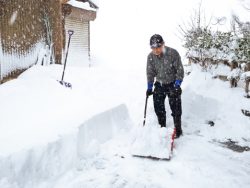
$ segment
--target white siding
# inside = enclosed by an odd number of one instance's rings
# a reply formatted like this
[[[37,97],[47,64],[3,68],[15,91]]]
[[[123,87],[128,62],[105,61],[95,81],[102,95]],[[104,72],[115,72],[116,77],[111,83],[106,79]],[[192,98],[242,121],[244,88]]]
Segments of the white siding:
[[[87,65],[90,63],[88,62],[89,56],[89,22],[87,21],[82,21],[78,20],[68,17],[65,22],[66,36],[66,48],[67,50],[68,38],[68,30],[74,30],[74,35],[72,36],[69,50],[68,59],[68,63],[72,65]]]

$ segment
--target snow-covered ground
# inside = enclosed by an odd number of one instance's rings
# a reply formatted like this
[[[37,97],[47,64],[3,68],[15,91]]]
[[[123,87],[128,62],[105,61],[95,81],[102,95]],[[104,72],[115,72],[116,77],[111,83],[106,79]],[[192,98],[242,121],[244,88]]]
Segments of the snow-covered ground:
[[[148,1],[124,1],[109,0],[100,2],[97,20],[91,24],[91,40],[93,63],[91,68],[78,66],[73,67],[70,61],[66,71],[65,80],[73,84],[73,89],[68,89],[62,86],[57,82],[61,77],[63,67],[58,65],[44,66],[35,66],[25,72],[16,79],[0,85],[0,188],[143,188],[184,188],[204,188],[209,187],[248,188],[250,184],[250,152],[236,152],[229,149],[220,143],[230,139],[242,146],[250,146],[250,125],[249,118],[242,115],[241,109],[250,109],[250,101],[243,97],[243,88],[230,89],[228,83],[212,79],[213,75],[208,72],[201,72],[199,68],[193,66],[191,75],[186,76],[182,86],[183,90],[183,126],[184,136],[175,142],[173,157],[171,161],[157,161],[132,157],[132,147],[142,130],[145,139],[146,133],[153,137],[159,130],[153,108],[152,97],[149,101],[146,127],[142,128],[146,83],[145,66],[146,56],[149,52],[148,41],[149,37],[156,33],[162,34],[167,45],[176,48],[183,56],[185,52],[182,47],[177,32],[178,25],[188,18],[199,0],[187,1],[176,0],[171,2],[162,0]],[[204,6],[217,17],[230,15],[232,10],[245,18],[243,11],[238,11],[236,0],[224,0],[219,2],[215,0],[206,0]],[[167,124],[172,129],[173,125],[167,100],[166,103],[168,117]],[[231,70],[220,67],[213,74],[227,73]],[[206,121],[212,121],[216,124],[212,128]],[[160,17],[164,21],[157,21]]]
[[[151,187],[155,188],[172,187],[231,187],[248,187],[250,183],[250,152],[239,153],[228,149],[219,143],[231,139],[238,142],[242,146],[250,146],[250,126],[249,119],[241,113],[240,109],[249,109],[250,101],[242,97],[243,88],[230,89],[228,83],[212,79],[212,74],[201,72],[198,67],[193,67],[192,73],[186,77],[183,83],[183,122],[184,136],[176,141],[172,161],[157,161],[131,157],[131,146],[142,126],[145,95],[145,69],[122,69],[99,66],[90,68],[78,67],[71,67],[67,69],[65,80],[72,83],[73,89],[68,89],[61,86],[56,80],[60,78],[62,66],[54,65],[50,66],[36,66],[23,73],[18,79],[6,83],[0,86],[0,118],[0,188],[68,188],[91,187],[110,188]],[[150,98],[147,123],[145,129],[158,129],[151,99]],[[168,126],[173,127],[172,119],[168,109]],[[205,121],[212,121],[216,124],[213,127],[209,126]]]

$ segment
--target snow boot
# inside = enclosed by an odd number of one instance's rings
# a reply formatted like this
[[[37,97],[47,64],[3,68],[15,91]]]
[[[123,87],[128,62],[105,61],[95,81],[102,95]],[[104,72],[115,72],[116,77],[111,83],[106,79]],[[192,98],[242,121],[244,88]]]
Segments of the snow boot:
[[[166,127],[166,117],[161,117],[163,118],[158,118],[158,122],[161,127],[161,128]]]
[[[175,138],[178,138],[183,135],[181,127],[180,129],[177,129],[176,127],[176,133]]]
[[[183,133],[182,134],[181,121],[181,117],[175,117],[174,120],[174,124],[176,129],[176,133],[175,138],[179,138]]]

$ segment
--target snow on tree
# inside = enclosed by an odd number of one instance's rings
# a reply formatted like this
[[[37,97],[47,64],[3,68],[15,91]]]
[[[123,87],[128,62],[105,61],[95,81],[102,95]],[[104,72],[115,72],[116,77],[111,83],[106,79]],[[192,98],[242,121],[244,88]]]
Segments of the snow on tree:
[[[191,18],[191,22],[188,23],[188,27],[184,26],[180,26],[181,31],[184,41],[184,46],[187,50],[187,56],[196,60],[201,63],[202,66],[206,68],[210,64],[214,63],[218,61],[226,61],[231,62],[234,60],[240,63],[246,62],[250,62],[250,22],[245,23],[240,21],[240,20],[236,15],[232,15],[231,28],[229,31],[214,31],[205,21],[201,19],[201,13],[200,8],[195,11],[195,15]]]

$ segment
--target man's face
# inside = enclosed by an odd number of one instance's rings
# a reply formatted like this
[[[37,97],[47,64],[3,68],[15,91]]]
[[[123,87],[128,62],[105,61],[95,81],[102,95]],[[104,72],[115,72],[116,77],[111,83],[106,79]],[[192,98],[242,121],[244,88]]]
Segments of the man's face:
[[[164,49],[164,44],[161,45],[163,46],[156,48],[151,48],[154,55],[158,55],[157,56],[162,54]]]

